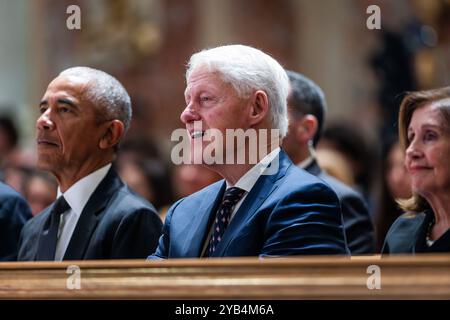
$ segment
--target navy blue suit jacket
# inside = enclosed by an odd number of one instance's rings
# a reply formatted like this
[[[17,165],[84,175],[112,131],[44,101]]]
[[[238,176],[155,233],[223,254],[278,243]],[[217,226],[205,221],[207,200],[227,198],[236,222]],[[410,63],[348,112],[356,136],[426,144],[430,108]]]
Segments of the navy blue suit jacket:
[[[161,233],[162,223],[153,206],[145,200],[132,192],[120,179],[112,167],[89,199],[80,216],[64,256],[62,260],[107,259],[125,259],[144,258],[154,251]],[[32,261],[36,259],[39,240],[47,220],[49,219],[53,204],[28,222],[23,229],[21,235],[21,241],[18,260]]]
[[[260,176],[231,221],[212,257],[249,256],[274,256],[328,254],[348,254],[341,219],[341,213],[337,196],[330,188],[317,178],[294,165],[282,150],[279,155],[279,169],[276,174]],[[157,251],[148,259],[200,257],[205,242],[218,206],[225,190],[226,184],[223,180],[175,203],[169,210]]]
[[[304,169],[318,177],[328,184],[336,193],[340,201],[343,218],[343,223],[346,235],[348,246],[352,254],[369,254],[375,252],[375,237],[373,224],[366,204],[362,195],[343,183],[325,173],[314,159],[314,161]]]
[[[28,219],[32,217],[30,209],[25,200],[14,190],[0,181],[0,261],[15,261],[17,257],[19,238],[22,228]]]
[[[386,236],[382,252],[385,254],[404,254],[427,253],[437,253],[450,252],[450,229],[445,232],[440,238],[436,240],[432,246],[428,246],[426,243],[426,239],[430,224],[434,218],[434,213],[430,210],[419,213],[406,213],[396,219],[390,228]]]

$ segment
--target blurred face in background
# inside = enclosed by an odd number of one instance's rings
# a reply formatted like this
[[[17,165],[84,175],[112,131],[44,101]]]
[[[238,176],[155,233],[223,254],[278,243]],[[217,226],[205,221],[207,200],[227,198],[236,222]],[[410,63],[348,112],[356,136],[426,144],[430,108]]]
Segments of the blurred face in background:
[[[0,127],[0,160],[11,148],[11,144],[8,138],[7,134],[4,129]]]
[[[410,177],[405,166],[405,157],[404,152],[401,147],[399,143],[395,143],[391,148],[387,156],[387,170],[385,179],[386,179],[387,186],[392,198],[397,199],[406,199],[411,197],[411,182]]]
[[[406,152],[406,166],[411,177],[412,187],[413,191],[426,198],[431,195],[447,194],[450,190],[450,135],[449,124],[445,123],[441,112],[437,106],[439,102],[435,102],[419,108],[414,111],[408,127],[407,139],[408,145]]]
[[[130,188],[143,197],[149,201],[153,203],[156,201],[153,189],[147,178],[147,174],[139,167],[139,165],[131,161],[127,162],[122,162],[119,170],[119,174],[122,179]]]
[[[32,176],[28,181],[25,190],[25,196],[30,206],[33,216],[34,216],[41,212],[53,202],[55,201],[57,193],[57,188],[56,181],[52,183],[44,178],[39,176]]]
[[[209,169],[201,165],[191,165],[187,164],[185,165],[181,165],[176,167],[175,171],[174,180],[174,185],[176,189],[178,198],[180,198],[188,196],[219,180],[221,178],[216,172]]]

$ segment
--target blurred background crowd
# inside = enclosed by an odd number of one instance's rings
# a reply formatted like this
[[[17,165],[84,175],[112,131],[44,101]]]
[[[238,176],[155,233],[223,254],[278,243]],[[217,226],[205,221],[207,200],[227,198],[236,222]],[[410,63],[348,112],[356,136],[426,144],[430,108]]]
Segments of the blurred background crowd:
[[[170,140],[171,131],[183,126],[178,118],[185,106],[183,93],[185,86],[184,74],[186,61],[191,54],[203,48],[222,44],[241,43],[259,48],[275,57],[286,68],[300,72],[312,79],[323,89],[329,104],[324,134],[316,150],[319,163],[328,173],[360,191],[368,202],[380,246],[390,225],[401,212],[394,200],[410,197],[409,179],[403,164],[403,153],[398,144],[397,121],[399,104],[406,91],[434,88],[450,84],[450,0],[400,0],[392,1],[338,0],[226,0],[36,0],[0,0],[0,151],[0,178],[26,197],[35,215],[55,200],[57,184],[50,174],[35,169],[34,132],[39,102],[47,84],[62,70],[74,65],[86,65],[106,71],[123,83],[133,101],[133,122],[119,153],[116,165],[123,179],[130,187],[153,203],[163,219],[169,205],[219,179],[217,174],[201,166],[189,165],[174,166],[170,160],[171,149],[175,143]],[[70,30],[66,28],[67,6],[77,4],[81,10],[81,30]],[[381,30],[368,30],[366,7],[376,3],[381,9]]]

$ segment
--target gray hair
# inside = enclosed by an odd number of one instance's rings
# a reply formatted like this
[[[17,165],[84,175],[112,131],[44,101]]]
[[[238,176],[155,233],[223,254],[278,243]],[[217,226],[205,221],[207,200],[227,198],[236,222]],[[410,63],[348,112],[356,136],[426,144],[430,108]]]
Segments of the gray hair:
[[[274,59],[267,54],[257,49],[248,46],[240,45],[229,45],[203,50],[192,55],[188,63],[188,67],[186,73],[186,79],[188,79],[194,70],[200,66],[206,66],[210,72],[217,72],[223,81],[232,85],[240,98],[248,98],[255,90],[262,90],[268,95],[270,117],[273,127],[279,129],[281,138],[285,137],[288,129],[287,98],[289,91],[289,82],[287,74],[281,65]]]
[[[131,100],[126,90],[118,80],[112,76],[102,71],[87,67],[72,67],[61,72],[59,76],[73,76],[87,79],[91,84],[83,94],[88,99],[97,107],[98,117],[105,120],[111,120],[116,119],[123,122],[126,132],[130,125],[132,114]]]

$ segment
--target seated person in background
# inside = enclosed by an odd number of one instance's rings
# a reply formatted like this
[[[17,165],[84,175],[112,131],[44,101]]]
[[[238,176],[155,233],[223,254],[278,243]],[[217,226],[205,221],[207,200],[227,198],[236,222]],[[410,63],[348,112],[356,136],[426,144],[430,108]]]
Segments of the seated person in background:
[[[25,179],[24,184],[22,188],[24,191],[24,195],[31,209],[32,215],[34,216],[41,212],[46,208],[53,203],[56,198],[57,194],[57,187],[58,187],[56,179],[49,173],[47,172],[35,170],[31,170],[27,175]]]
[[[154,205],[162,221],[164,221],[164,214],[167,210],[167,207],[173,204],[174,200],[169,170],[157,153],[152,154],[148,154],[147,151],[142,149],[146,144],[139,145],[132,143],[123,143],[116,162],[116,166],[120,177],[131,189]],[[151,149],[151,145],[146,143]]]
[[[348,246],[352,254],[362,254],[373,253],[375,249],[374,229],[372,223],[367,207],[362,195],[340,181],[325,173],[318,164],[314,152],[314,147],[320,139],[322,127],[325,119],[326,105],[324,94],[318,85],[301,74],[291,71],[287,71],[291,86],[291,91],[288,100],[288,107],[291,121],[288,135],[283,142],[283,146],[289,156],[295,164],[325,181],[337,194],[341,204],[343,223],[346,235]]]
[[[177,202],[169,209],[157,250],[149,259],[200,257],[267,256],[330,254],[348,254],[341,219],[341,212],[337,196],[324,182],[294,165],[280,148],[280,140],[286,135],[288,124],[286,99],[289,91],[289,82],[285,71],[278,62],[260,50],[241,45],[229,45],[202,51],[193,55],[190,59],[186,73],[187,85],[185,92],[186,107],[180,116],[189,134],[191,160],[195,163],[201,162],[225,178]]]
[[[6,164],[9,162],[11,155],[15,153],[18,143],[19,137],[18,132],[14,123],[10,117],[5,116],[1,115],[0,118],[0,179],[4,179],[2,172]]]
[[[450,252],[450,112],[450,87],[439,89],[409,93],[403,100],[400,107],[399,120],[399,133],[400,141],[406,152],[405,163],[411,180],[412,198],[402,202],[402,206],[406,213],[397,219],[388,232],[382,253],[391,253]]]
[[[350,166],[347,162],[345,157],[337,151],[332,149],[327,149],[323,148],[318,150],[314,149],[313,150],[314,157],[318,165],[322,171],[331,176],[350,187],[353,188],[356,184],[354,176]]]
[[[19,237],[22,229],[27,220],[32,217],[29,207],[25,201],[17,192],[7,185],[1,182],[0,183],[0,261],[15,261],[17,258]]]
[[[200,164],[182,164],[175,167],[172,180],[174,185],[175,193],[176,200],[186,197],[208,186],[217,181],[221,180],[221,176],[216,172],[205,167]],[[169,208],[167,208],[165,212],[159,214],[165,217]]]
[[[378,156],[376,150],[376,141],[371,142],[368,136],[359,128],[357,124],[348,122],[338,122],[329,124],[324,128],[320,138],[315,149],[316,151],[331,150],[340,153],[350,167],[354,178],[355,184],[350,187],[361,193],[368,207],[369,214],[373,217],[374,207],[374,187],[376,168],[378,168]]]
[[[11,187],[20,194],[23,195],[24,191],[25,180],[27,176],[33,169],[36,163],[35,150],[29,150],[19,146],[19,133],[14,124],[11,118],[2,116],[0,116],[0,180]]]
[[[411,181],[405,165],[405,156],[404,151],[399,142],[397,137],[393,137],[390,141],[386,143],[385,149],[383,153],[382,176],[381,188],[377,205],[377,212],[375,218],[377,237],[377,252],[381,252],[387,232],[392,224],[403,212],[396,200],[404,200],[411,197]]]
[[[127,92],[115,78],[101,71],[85,67],[75,67],[64,71],[50,83],[39,106],[41,114],[37,121],[37,138],[38,168],[52,172],[58,183],[58,198],[55,203],[29,221],[22,230],[18,260],[63,260],[143,258],[155,249],[161,230],[162,224],[153,206],[142,198],[131,192],[118,176],[112,165],[118,146],[129,125],[131,117],[131,103]]]
[[[206,187],[215,182],[221,180],[221,176],[215,171],[211,170],[206,167],[199,164],[181,164],[174,169],[174,182],[177,194],[178,199],[186,197]]]

